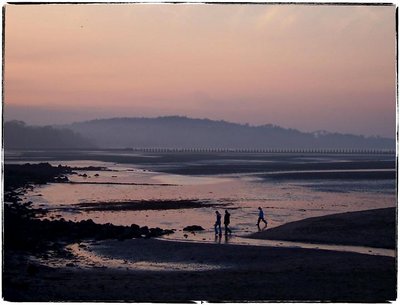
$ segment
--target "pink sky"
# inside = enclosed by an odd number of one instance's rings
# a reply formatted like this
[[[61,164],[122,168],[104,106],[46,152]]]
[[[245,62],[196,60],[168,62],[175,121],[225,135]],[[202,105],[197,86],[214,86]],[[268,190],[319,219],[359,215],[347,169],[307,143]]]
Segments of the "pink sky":
[[[256,125],[270,123],[305,131],[324,130],[370,135],[394,136],[396,123],[395,43],[395,6],[265,5],[190,5],[186,4],[62,5],[7,5],[6,7],[5,48],[5,119],[18,119],[37,124],[63,123],[100,117],[182,115],[193,117],[219,119]]]

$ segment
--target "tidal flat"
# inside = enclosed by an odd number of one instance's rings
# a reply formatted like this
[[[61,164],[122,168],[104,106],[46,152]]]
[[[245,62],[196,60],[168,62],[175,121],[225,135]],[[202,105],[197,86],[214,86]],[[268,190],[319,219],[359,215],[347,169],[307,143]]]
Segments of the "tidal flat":
[[[3,296],[9,301],[92,300],[169,301],[205,300],[213,301],[308,300],[333,301],[383,301],[396,299],[395,237],[396,233],[395,156],[387,155],[296,154],[204,153],[135,153],[128,151],[101,151],[39,152],[21,151],[6,155],[5,181],[25,181],[22,172],[17,180],[8,178],[6,165],[47,162],[53,168],[63,169],[62,177],[54,173],[38,181],[26,181],[29,185],[12,189],[6,198],[15,206],[26,206],[30,218],[38,227],[42,222],[50,226],[63,223],[73,226],[91,221],[102,228],[122,227],[143,230],[141,234],[134,236],[119,233],[105,238],[87,235],[67,239],[54,236],[34,249],[19,249],[4,245]],[[232,235],[220,238],[214,234],[214,211],[230,210]],[[288,246],[261,243],[265,239],[334,245],[335,248]],[[256,228],[257,206],[263,206],[269,226]],[[346,245],[382,249],[378,254],[366,251],[347,250]],[[182,229],[194,225],[204,227],[203,231],[189,232]],[[23,233],[29,238],[28,228]]]

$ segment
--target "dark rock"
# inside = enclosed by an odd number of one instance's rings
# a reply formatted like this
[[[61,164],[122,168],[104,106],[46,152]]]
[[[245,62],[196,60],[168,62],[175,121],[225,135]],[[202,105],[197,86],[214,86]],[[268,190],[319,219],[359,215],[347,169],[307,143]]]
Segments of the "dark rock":
[[[147,236],[149,234],[149,230],[147,226],[143,226],[145,227],[141,227],[140,230],[140,234],[143,235]]]
[[[129,227],[133,230],[138,231],[140,230],[140,226],[136,225],[137,224],[133,224]]]
[[[163,230],[163,234],[168,234],[166,235],[172,234],[176,231],[174,230],[170,230],[166,229],[168,230]]]
[[[163,234],[163,230],[161,228],[155,227],[157,228],[151,228],[149,231],[149,235],[150,237],[154,237],[161,236]]]
[[[183,231],[187,231],[192,232],[197,231],[201,231],[205,230],[204,228],[198,225],[190,225],[192,226],[188,226],[183,229]]]

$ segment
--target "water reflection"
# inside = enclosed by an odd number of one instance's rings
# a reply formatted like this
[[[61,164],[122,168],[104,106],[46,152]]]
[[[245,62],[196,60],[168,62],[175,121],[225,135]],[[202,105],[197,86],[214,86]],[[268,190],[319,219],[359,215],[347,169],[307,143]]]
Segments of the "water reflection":
[[[96,268],[115,268],[115,269],[155,271],[205,271],[225,268],[225,266],[208,263],[181,262],[142,260],[135,259],[134,257],[121,259],[115,258],[111,256],[105,256],[97,253],[90,249],[90,244],[86,243],[82,243],[78,244],[72,244],[67,246],[67,250],[72,254],[73,260],[73,265],[78,268],[87,268],[91,269]],[[45,260],[38,258],[31,258],[43,264],[56,268],[60,268],[65,267],[66,264],[65,259],[55,259]]]
[[[221,242],[219,236],[212,238],[214,230],[214,214],[217,209],[228,209],[231,213],[231,223],[237,236],[267,230],[266,226],[262,227],[255,226],[258,212],[257,207],[262,207],[267,217],[269,228],[310,217],[322,216],[337,213],[395,206],[395,194],[375,191],[376,185],[380,186],[386,183],[389,188],[393,180],[372,181],[353,181],[349,182],[336,180],[281,182],[263,180],[261,184],[258,177],[250,173],[196,176],[186,175],[172,175],[141,168],[133,165],[83,160],[79,161],[53,161],[52,165],[87,166],[106,166],[109,171],[78,171],[78,175],[72,175],[68,178],[76,184],[57,183],[45,185],[28,192],[26,201],[33,201],[33,207],[52,208],[46,217],[76,221],[90,219],[101,224],[109,223],[128,226],[134,223],[141,226],[158,227],[165,229],[174,229],[176,233],[164,238],[183,239],[198,241]],[[144,203],[153,200],[198,200],[205,204],[195,208],[177,209],[128,209],[129,204],[135,201]],[[128,203],[124,209],[111,211],[89,210],[75,209],[74,205],[82,203],[107,204],[119,204]],[[198,225],[206,230],[184,236],[183,227]],[[236,244],[237,239],[228,236],[223,241]],[[95,184],[82,184],[78,182],[91,182]],[[333,186],[341,190],[333,192]],[[309,184],[318,185],[318,190]],[[78,176],[87,173],[87,177]],[[162,183],[173,184],[167,186]]]
[[[223,236],[222,238],[222,234],[217,234],[219,235],[215,235],[214,242],[218,244],[221,244],[222,242],[226,244],[230,243],[230,241],[232,237],[232,235],[230,234],[225,234],[223,235],[224,237]]]

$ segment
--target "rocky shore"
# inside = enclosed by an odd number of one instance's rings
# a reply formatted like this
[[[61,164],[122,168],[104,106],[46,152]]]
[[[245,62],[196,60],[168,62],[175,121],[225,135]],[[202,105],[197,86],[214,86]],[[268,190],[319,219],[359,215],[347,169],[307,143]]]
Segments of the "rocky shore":
[[[5,179],[4,210],[4,233],[3,248],[7,259],[13,251],[24,251],[26,255],[34,255],[47,258],[57,248],[56,254],[62,252],[63,245],[84,240],[92,240],[144,238],[157,237],[174,232],[158,228],[141,227],[135,224],[128,226],[118,226],[110,224],[96,224],[91,219],[78,222],[67,221],[63,219],[57,220],[40,220],[36,217],[47,213],[46,209],[35,209],[31,207],[31,202],[24,202],[21,198],[26,189],[42,184],[68,181],[67,175],[78,169],[65,166],[54,167],[47,163],[39,164],[5,165],[4,175]],[[83,170],[102,170],[99,168],[89,167]],[[6,269],[8,262],[6,258],[4,261]]]

